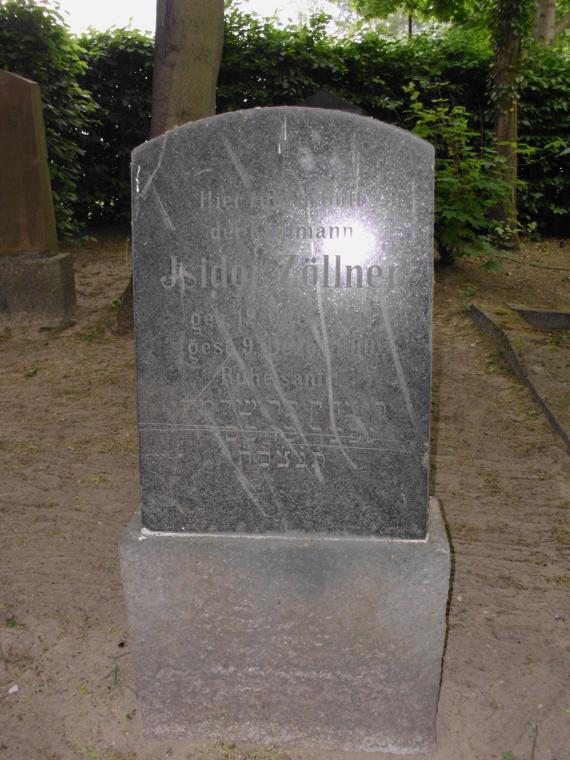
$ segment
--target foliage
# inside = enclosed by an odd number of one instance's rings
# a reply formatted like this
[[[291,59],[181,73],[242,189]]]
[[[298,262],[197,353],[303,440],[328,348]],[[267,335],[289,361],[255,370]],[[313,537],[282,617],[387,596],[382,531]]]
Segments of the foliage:
[[[226,12],[226,34],[217,98],[219,112],[259,106],[299,104],[318,89],[325,87],[361,107],[370,116],[410,129],[430,111],[441,112],[447,102],[448,129],[452,121],[464,137],[469,176],[474,188],[486,181],[484,166],[491,156],[480,151],[481,144],[491,145],[493,110],[486,89],[493,56],[488,34],[480,28],[452,29],[436,36],[421,34],[411,40],[386,40],[370,33],[359,39],[336,39],[327,35],[327,16],[313,15],[306,27],[283,29],[230,7]],[[129,168],[131,150],[149,137],[153,44],[152,38],[135,31],[120,29],[89,33],[74,41],[53,12],[28,0],[10,0],[0,7],[0,43],[0,65],[11,68],[40,82],[44,99],[49,147],[60,219],[65,198],[68,218],[73,210],[82,223],[114,223],[127,221],[130,215]],[[520,172],[526,183],[519,191],[520,216],[525,225],[536,219],[542,232],[559,232],[567,221],[570,195],[570,58],[562,49],[531,49],[523,61],[519,127],[521,141],[536,149],[535,156],[521,161]],[[441,136],[432,138],[438,142],[438,159],[451,160]],[[411,81],[416,85],[417,98],[403,87]],[[492,230],[478,227],[477,216],[473,227],[488,236]],[[97,108],[90,114],[87,89]],[[36,29],[30,40],[26,40],[24,29]],[[482,173],[475,175],[475,160]],[[437,193],[445,192],[441,181]]]
[[[521,92],[519,110],[519,136],[522,142],[535,149],[534,155],[520,163],[520,176],[525,182],[519,190],[519,215],[523,224],[538,221],[539,229],[552,234],[568,234],[570,202],[570,58],[552,49],[535,44],[529,49],[523,65],[524,84]]]
[[[530,35],[536,9],[536,0],[498,0],[493,6],[491,14],[490,23],[492,31],[492,35],[497,44],[501,44],[512,36],[516,36],[522,40]]]
[[[338,40],[326,36],[326,16],[314,16],[306,29],[281,29],[233,10],[227,16],[224,52],[218,88],[218,111],[260,106],[298,104],[316,90],[324,87],[360,106],[368,114],[380,119],[405,126],[412,123],[407,110],[408,99],[402,86],[413,79],[437,97],[448,97],[455,104],[464,104],[474,110],[478,122],[486,105],[485,78],[491,55],[487,38],[481,33],[463,34],[452,32],[435,39],[428,36],[418,36],[411,42],[382,39],[371,33],[358,40]]]
[[[86,157],[78,189],[81,202],[78,212],[83,222],[109,224],[129,221],[130,213],[128,200],[130,196],[130,151],[148,137],[150,125],[153,45],[153,39],[138,31],[114,28],[105,32],[92,31],[80,38],[84,68],[80,81],[82,86],[90,92],[97,106],[89,128],[81,135],[81,145]]]
[[[442,21],[457,21],[462,22],[481,14],[481,2],[475,5],[472,0],[351,0],[351,4],[359,14],[366,18],[385,18],[393,12],[400,10],[411,16],[418,16],[422,18],[430,18]]]
[[[486,122],[487,98],[485,88],[485,75],[489,65],[491,54],[486,35],[475,33],[468,35],[453,31],[436,39],[426,35],[417,36],[413,41],[383,41],[372,35],[368,35],[359,42],[352,42],[347,46],[346,53],[349,63],[347,96],[372,116],[411,129],[414,123],[413,113],[408,111],[409,97],[403,88],[407,82],[414,81],[422,92],[422,97],[427,103],[434,99],[445,98],[452,105],[463,105],[469,110],[472,123],[480,130]]]
[[[503,50],[516,40],[520,43],[530,37],[534,17],[536,9],[536,0],[496,0],[489,16],[490,33],[497,59]],[[491,95],[494,101],[517,99],[522,81],[520,71],[513,72],[514,77],[505,76],[505,72],[499,71],[499,63],[496,59],[493,63]],[[505,87],[513,92],[504,92]],[[507,84],[502,83],[501,79],[505,79]]]
[[[74,206],[78,198],[76,189],[81,172],[82,150],[79,143],[80,133],[89,125],[92,102],[88,92],[79,85],[79,78],[86,67],[78,42],[68,31],[61,16],[53,9],[29,0],[9,0],[0,5],[0,67],[37,82],[41,88],[54,202],[59,233],[65,235],[76,234],[79,228],[74,213]]]
[[[321,14],[312,16],[307,27],[295,29],[281,29],[272,25],[269,20],[261,20],[232,9],[226,16],[226,24],[222,65],[218,82],[217,102],[218,110],[222,112],[257,106],[297,104],[316,90],[326,86],[342,94],[345,89],[343,82],[347,67],[343,43],[336,44],[326,34],[327,15]]]
[[[555,37],[554,43],[559,45],[567,50],[570,48],[570,0],[557,0],[556,4]]]
[[[495,210],[495,215],[512,229],[512,235],[507,241],[508,246],[517,248],[519,243],[516,231],[517,221],[516,187],[518,174],[517,149],[518,135],[518,105],[521,83],[521,57],[525,49],[525,43],[529,38],[533,19],[536,11],[536,0],[496,0],[490,19],[490,30],[494,53],[494,57],[490,82],[490,96],[495,108],[495,145],[497,153],[505,159],[501,170],[509,188]]]
[[[428,15],[432,5],[428,0],[353,0],[352,5],[359,14],[366,18],[386,18],[391,14],[400,11],[411,17],[419,15],[424,16]]]
[[[417,120],[413,132],[434,144],[436,151],[435,238],[444,261],[461,256],[478,256],[485,253],[493,265],[492,243],[498,232],[496,223],[491,218],[489,211],[497,205],[508,189],[508,185],[501,177],[500,158],[491,147],[476,146],[475,138],[479,136],[468,128],[468,113],[463,106],[450,106],[446,100],[434,100],[429,108],[422,104],[415,86],[411,83],[406,89],[411,99],[410,109]]]

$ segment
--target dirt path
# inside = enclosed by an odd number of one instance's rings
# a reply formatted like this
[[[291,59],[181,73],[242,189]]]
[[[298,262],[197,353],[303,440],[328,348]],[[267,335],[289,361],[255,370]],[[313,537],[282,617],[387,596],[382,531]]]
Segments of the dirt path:
[[[58,333],[18,329],[0,335],[0,456],[3,474],[0,483],[0,760],[187,760],[271,760],[325,758],[309,752],[246,751],[221,742],[200,750],[185,742],[162,743],[143,738],[136,706],[116,548],[117,540],[138,502],[138,478],[132,339],[112,335],[104,326],[113,320],[111,301],[119,295],[126,280],[125,240],[115,237],[77,255],[78,307],[75,326]],[[490,342],[471,322],[464,307],[473,295],[483,293],[488,301],[525,301],[531,305],[568,303],[570,284],[562,272],[509,264],[501,274],[485,273],[472,263],[438,273],[436,290],[433,440],[433,490],[442,499],[454,552],[454,576],[439,717],[439,748],[431,760],[570,760],[570,592],[570,458],[527,392],[516,380]],[[568,249],[552,243],[529,246],[518,258],[570,268]],[[380,760],[388,755],[338,755]]]

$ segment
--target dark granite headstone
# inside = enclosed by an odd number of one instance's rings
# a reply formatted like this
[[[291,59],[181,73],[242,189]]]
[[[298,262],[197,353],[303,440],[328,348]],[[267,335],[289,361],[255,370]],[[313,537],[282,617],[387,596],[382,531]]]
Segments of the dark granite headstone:
[[[352,535],[425,539],[427,523],[431,353],[433,150],[429,144],[395,127],[352,114],[307,108],[287,107],[234,112],[187,125],[143,145],[133,153],[134,279],[143,524],[157,531]]]
[[[160,738],[214,739],[297,747],[304,758],[313,750],[415,754],[434,750],[450,567],[449,547],[437,498],[427,506],[431,354],[433,148],[418,138],[374,120],[336,110],[295,107],[235,112],[190,124],[139,147],[133,154],[134,287],[143,514],[132,519],[119,544],[140,710],[145,731]]]
[[[357,114],[364,115],[364,110],[347,100],[326,89],[320,89],[302,101],[299,105],[306,107],[330,109],[352,112]]]

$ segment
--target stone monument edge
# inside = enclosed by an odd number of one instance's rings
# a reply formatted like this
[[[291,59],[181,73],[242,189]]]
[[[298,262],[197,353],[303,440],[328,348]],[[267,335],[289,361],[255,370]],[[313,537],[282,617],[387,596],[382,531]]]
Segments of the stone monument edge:
[[[435,158],[435,149],[431,143],[415,134],[396,125],[385,123],[371,116],[335,109],[326,109],[293,105],[291,106],[269,106],[240,109],[210,116],[195,121],[187,122],[146,141],[135,147],[131,152],[131,164],[133,183],[137,180],[134,171],[135,162],[139,155],[145,152],[151,147],[191,129],[196,127],[218,123],[222,120],[230,122],[245,115],[264,113],[269,111],[276,112],[305,111],[308,118],[316,118],[321,111],[331,115],[335,115],[339,118],[358,123],[372,124],[381,131],[388,132],[395,134],[401,133],[407,139],[421,146],[426,152],[426,157]]]

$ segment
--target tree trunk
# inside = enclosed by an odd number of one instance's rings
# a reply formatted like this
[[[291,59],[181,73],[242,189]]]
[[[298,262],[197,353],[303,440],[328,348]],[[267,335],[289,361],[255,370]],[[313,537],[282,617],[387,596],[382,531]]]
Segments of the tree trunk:
[[[554,32],[554,38],[555,38],[564,31],[570,26],[570,11],[563,16],[555,23]]]
[[[509,190],[495,211],[497,218],[504,223],[509,231],[504,242],[510,247],[518,248],[516,193],[517,167],[518,111],[517,105],[518,97],[517,82],[521,49],[521,37],[513,31],[503,35],[495,50],[495,70],[494,89],[496,106],[495,119],[496,152],[503,158],[502,176],[508,184]]]
[[[413,35],[413,17],[410,13],[408,16],[408,39],[412,39]]]
[[[151,137],[159,135],[170,129],[185,123],[213,115],[216,107],[216,86],[222,54],[224,0],[157,0],[157,15],[154,63],[152,105]]]
[[[556,0],[538,0],[537,5],[534,28],[534,38],[547,46],[552,43],[555,37]]]
[[[224,0],[157,0],[157,13],[153,77],[151,137],[155,137],[179,125],[215,114],[216,100],[216,87],[222,53],[224,22]],[[134,321],[133,306],[133,282],[132,275],[122,295],[115,328],[116,334],[125,334],[132,330]]]

